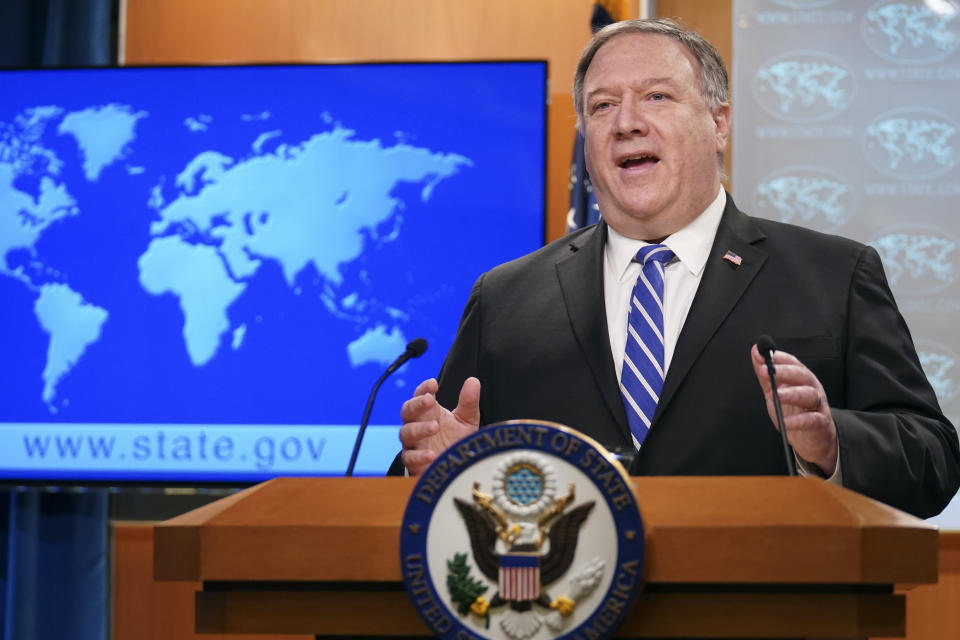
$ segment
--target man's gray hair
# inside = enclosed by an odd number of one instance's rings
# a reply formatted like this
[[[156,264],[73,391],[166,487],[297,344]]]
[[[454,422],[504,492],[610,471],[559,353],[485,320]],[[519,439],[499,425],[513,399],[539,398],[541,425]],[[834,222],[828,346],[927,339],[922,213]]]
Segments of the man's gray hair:
[[[716,48],[699,34],[691,30],[685,29],[672,20],[664,18],[655,19],[638,19],[616,22],[598,31],[587,45],[577,65],[573,88],[574,105],[577,117],[577,129],[583,132],[584,106],[584,78],[595,55],[600,48],[614,37],[625,34],[655,34],[671,37],[679,41],[693,56],[699,64],[699,91],[711,113],[719,106],[728,104],[729,99],[728,76],[723,60]]]

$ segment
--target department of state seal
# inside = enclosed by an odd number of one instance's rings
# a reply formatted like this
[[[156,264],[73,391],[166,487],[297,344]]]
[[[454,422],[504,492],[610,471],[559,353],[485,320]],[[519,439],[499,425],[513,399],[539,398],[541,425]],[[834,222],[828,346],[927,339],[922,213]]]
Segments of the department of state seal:
[[[437,458],[420,478],[406,507],[401,534],[401,568],[411,601],[435,635],[445,638],[503,638],[511,640],[607,637],[613,633],[633,603],[642,583],[644,540],[641,517],[626,473],[608,452],[586,436],[556,424],[536,421],[514,421],[487,426],[457,443]]]

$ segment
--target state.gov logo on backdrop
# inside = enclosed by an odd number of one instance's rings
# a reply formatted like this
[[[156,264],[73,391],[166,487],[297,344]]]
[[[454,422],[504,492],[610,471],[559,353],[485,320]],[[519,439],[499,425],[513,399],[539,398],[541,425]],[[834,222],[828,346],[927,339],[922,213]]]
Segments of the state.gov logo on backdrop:
[[[516,640],[611,636],[632,606],[642,584],[644,536],[640,514],[627,473],[615,458],[593,440],[569,428],[541,421],[513,421],[484,427],[446,450],[421,476],[409,500],[401,529],[401,567],[406,587],[416,609],[435,635],[446,639],[497,638]]]

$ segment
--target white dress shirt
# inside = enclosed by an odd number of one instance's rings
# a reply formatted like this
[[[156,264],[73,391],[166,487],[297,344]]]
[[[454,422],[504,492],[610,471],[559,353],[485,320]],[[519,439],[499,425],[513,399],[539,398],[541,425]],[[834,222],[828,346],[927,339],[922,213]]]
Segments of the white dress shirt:
[[[721,188],[717,196],[704,212],[683,228],[666,238],[663,243],[675,253],[676,259],[666,265],[664,272],[664,371],[666,375],[681,330],[699,285],[726,203],[726,192]],[[632,291],[642,267],[634,258],[638,250],[649,243],[628,238],[609,227],[604,259],[604,294],[611,349],[616,368],[617,380],[620,379],[626,344],[629,305]]]

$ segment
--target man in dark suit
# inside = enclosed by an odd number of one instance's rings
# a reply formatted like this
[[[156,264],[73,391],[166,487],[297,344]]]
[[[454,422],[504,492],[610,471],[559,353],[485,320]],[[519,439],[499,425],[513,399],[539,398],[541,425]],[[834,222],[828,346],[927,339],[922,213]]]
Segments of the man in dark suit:
[[[774,357],[787,433],[802,473],[820,476],[925,518],[941,511],[960,486],[960,453],[955,429],[942,414],[886,282],[878,254],[871,248],[846,239],[745,216],[721,187],[722,159],[730,128],[727,75],[718,52],[698,35],[662,19],[619,22],[597,33],[581,57],[574,86],[578,124],[585,135],[585,156],[603,221],[484,274],[475,285],[439,379],[422,382],[402,408],[402,464],[417,475],[445,448],[482,424],[517,418],[552,420],[576,428],[612,449],[638,451],[631,472],[643,474],[783,474],[786,468],[775,420],[769,377],[754,343],[760,334],[771,334],[779,345]],[[633,256],[650,244],[666,247],[670,259],[660,268],[662,321],[653,324],[661,345],[644,352],[662,379],[635,393],[627,379],[637,371],[630,340],[639,340],[627,311],[638,305],[634,284],[648,281]],[[637,393],[654,398],[647,416],[636,404]]]

